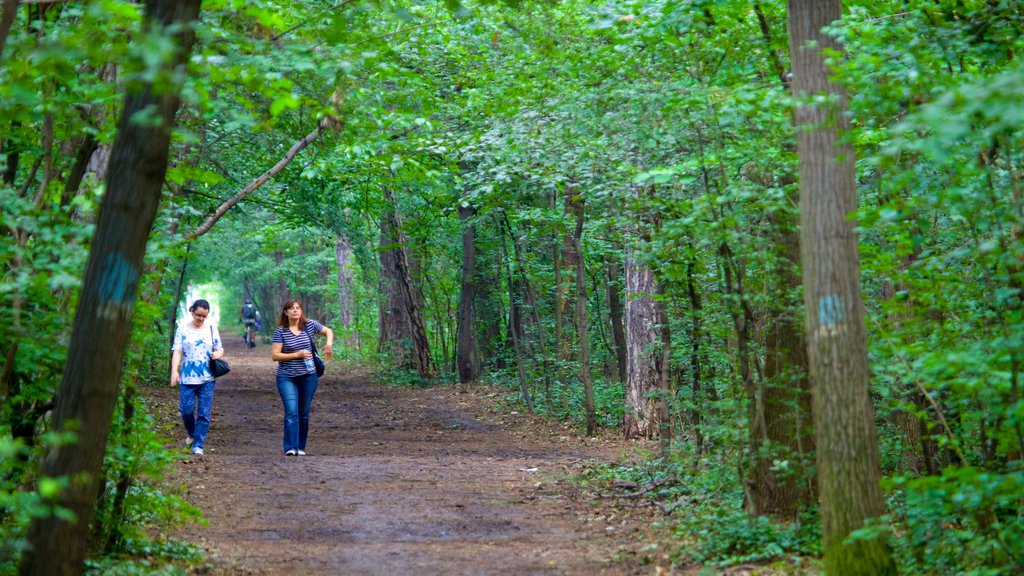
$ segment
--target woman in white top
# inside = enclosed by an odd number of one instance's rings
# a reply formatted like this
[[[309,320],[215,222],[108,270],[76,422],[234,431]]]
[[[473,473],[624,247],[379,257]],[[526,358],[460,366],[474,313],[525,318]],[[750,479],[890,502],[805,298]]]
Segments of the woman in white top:
[[[193,320],[179,325],[175,334],[171,366],[170,383],[172,387],[180,385],[180,410],[186,433],[185,443],[192,453],[200,456],[204,454],[205,441],[209,430],[214,392],[215,380],[209,369],[209,360],[222,358],[224,351],[218,329],[205,323],[211,309],[207,300],[197,299],[189,309]]]

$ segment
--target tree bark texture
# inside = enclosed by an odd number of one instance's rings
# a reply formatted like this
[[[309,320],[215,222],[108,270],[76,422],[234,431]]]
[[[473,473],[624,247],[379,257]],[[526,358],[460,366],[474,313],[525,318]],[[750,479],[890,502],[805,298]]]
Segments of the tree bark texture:
[[[793,90],[796,100],[795,121],[798,147],[801,199],[801,233],[806,335],[808,342],[809,374],[812,383],[818,477],[826,573],[837,575],[880,575],[896,573],[891,553],[883,539],[842,544],[850,532],[863,526],[866,519],[885,513],[881,492],[878,442],[869,390],[869,374],[863,304],[860,291],[858,246],[851,215],[857,207],[854,149],[842,137],[847,128],[845,92],[830,80],[822,49],[839,49],[838,43],[820,31],[841,17],[841,0],[787,0],[791,58],[793,65]],[[826,102],[812,102],[811,98],[822,94],[833,96]]]
[[[29,546],[20,566],[21,574],[45,576],[78,574],[82,573],[91,512],[95,502],[105,447],[116,402],[123,355],[130,333],[133,309],[145,249],[155,216],[167,167],[172,122],[179,106],[180,79],[185,73],[184,63],[196,36],[192,24],[198,17],[201,0],[156,0],[146,3],[145,21],[156,30],[165,33],[172,26],[178,48],[174,58],[164,64],[164,72],[177,79],[164,92],[155,92],[153,85],[129,85],[115,143],[111,152],[111,164],[97,224],[73,326],[73,332],[53,420],[54,431],[79,431],[77,442],[52,449],[44,461],[44,476],[67,477],[73,481],[59,496],[59,505],[72,511],[77,521],[69,522],[53,515],[33,520],[28,533]],[[159,123],[134,123],[132,117],[148,109]]]
[[[2,61],[5,47],[12,25],[17,13],[17,9],[19,4],[19,0],[3,0],[0,4],[0,61]]]
[[[481,366],[477,349],[475,304],[477,296],[477,285],[475,263],[475,227],[471,220],[477,211],[472,206],[459,205],[459,217],[463,224],[462,239],[462,269],[460,297],[456,314],[457,318],[457,366],[460,382],[465,383],[475,381],[480,376]]]
[[[383,190],[387,206],[381,219],[381,293],[384,297],[380,314],[380,333],[382,350],[386,345],[398,360],[400,366],[414,370],[424,379],[433,376],[433,366],[421,307],[417,305],[417,299],[412,283],[406,246],[393,190],[386,186]]]
[[[659,431],[660,423],[656,396],[661,383],[659,360],[662,352],[659,340],[660,333],[657,326],[658,308],[654,298],[657,290],[657,285],[653,271],[632,255],[633,249],[628,250],[625,266],[626,292],[625,319],[627,360],[627,373],[625,395],[625,410],[623,432],[626,438],[656,438]]]
[[[763,424],[751,441],[756,449],[750,471],[752,507],[762,514],[793,518],[801,508],[813,502],[814,475],[808,472],[814,448],[810,382],[807,376],[807,353],[799,302],[793,301],[800,285],[799,268],[799,235],[795,225],[795,215],[788,215],[773,221],[776,248],[780,257],[780,267],[774,276],[777,296],[768,311],[771,320],[765,330],[765,378],[760,400],[759,419]],[[789,469],[781,473],[773,469],[775,460],[789,462]]]
[[[609,311],[609,317],[614,344],[618,378],[620,382],[626,382],[627,366],[626,339],[623,318],[623,306],[621,297],[622,289],[622,266],[620,258],[616,256],[609,256],[606,262],[608,279],[607,284]]]

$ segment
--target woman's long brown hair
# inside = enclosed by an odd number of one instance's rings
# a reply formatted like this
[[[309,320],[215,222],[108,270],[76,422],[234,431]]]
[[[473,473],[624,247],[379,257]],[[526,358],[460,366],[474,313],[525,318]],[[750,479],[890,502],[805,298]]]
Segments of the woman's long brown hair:
[[[298,325],[301,331],[305,328],[307,321],[305,314],[304,308],[298,300],[293,299],[285,301],[279,319],[279,326],[284,329],[289,329],[289,319],[287,315],[287,310],[297,303],[300,306],[301,312]]]

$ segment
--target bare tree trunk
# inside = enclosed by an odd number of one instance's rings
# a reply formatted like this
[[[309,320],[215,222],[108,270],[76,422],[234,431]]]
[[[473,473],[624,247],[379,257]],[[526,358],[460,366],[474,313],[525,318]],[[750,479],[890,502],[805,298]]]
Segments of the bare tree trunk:
[[[562,258],[558,239],[552,238],[550,246],[554,279],[553,298],[553,309],[554,323],[552,349],[552,354],[557,356],[560,350],[564,329],[564,321],[565,297],[562,287],[564,282],[562,271]],[[556,206],[556,193],[552,192],[549,198],[549,208],[553,211]]]
[[[620,382],[626,382],[627,366],[626,339],[623,318],[623,306],[621,298],[622,284],[622,267],[620,259],[615,256],[608,256],[606,260],[607,276],[607,288],[611,329],[614,344],[618,378]]]
[[[797,103],[795,114],[801,185],[801,241],[810,380],[812,384],[825,571],[837,575],[895,575],[895,564],[884,538],[843,543],[852,531],[862,527],[866,519],[883,515],[885,509],[879,484],[881,477],[877,436],[869,390],[869,369],[860,285],[857,240],[851,215],[857,208],[854,149],[841,133],[848,131],[845,92],[831,81],[823,50],[841,50],[837,42],[820,31],[842,16],[841,0],[787,0],[791,58],[793,65],[793,90]]]
[[[525,366],[518,331],[514,327],[515,322],[514,317],[519,314],[520,305],[516,296],[515,285],[511,268],[510,257],[507,247],[507,242],[505,234],[501,234],[502,244],[502,254],[507,280],[510,311],[509,316],[509,331],[512,342],[521,394],[529,412],[534,414],[534,408],[532,398],[526,382]]]
[[[703,429],[703,415],[704,405],[703,401],[701,351],[700,347],[703,340],[702,321],[702,300],[696,288],[696,283],[694,277],[695,257],[691,257],[687,263],[687,288],[690,304],[690,367],[692,386],[693,406],[689,420],[694,432],[695,444],[695,458],[699,458],[703,453],[704,444]]]
[[[358,332],[353,327],[354,291],[355,282],[352,266],[352,256],[353,250],[348,236],[340,236],[336,242],[336,260],[338,268],[338,285],[340,324],[343,330],[345,343],[347,347],[358,350],[359,346]]]
[[[657,397],[662,380],[659,370],[660,347],[658,325],[658,309],[654,296],[657,292],[657,284],[652,270],[633,255],[634,248],[628,248],[625,266],[626,292],[625,321],[626,332],[627,370],[623,431],[626,438],[656,438],[659,432],[660,422],[660,409],[652,395]]]
[[[597,428],[593,377],[590,362],[590,350],[587,313],[586,276],[581,239],[584,223],[584,214],[583,197],[577,193],[575,197],[578,205],[575,211],[577,215],[577,221],[572,239],[572,248],[573,258],[576,264],[576,310],[579,347],[580,379],[584,389],[584,403],[587,431],[588,436],[593,435]]]
[[[382,290],[382,294],[388,295],[388,318],[383,317],[386,310],[382,309],[381,342],[383,347],[385,333],[394,338],[388,343],[402,366],[415,370],[420,377],[429,379],[434,373],[421,307],[417,304],[418,299],[413,287],[408,258],[393,190],[385,185],[384,192],[387,207],[382,218],[381,274]],[[390,325],[384,325],[385,319]]]
[[[20,574],[45,576],[78,574],[82,572],[89,521],[96,497],[105,447],[117,396],[122,360],[130,332],[133,309],[145,249],[155,217],[167,166],[171,127],[178,107],[180,85],[175,83],[159,94],[153,85],[129,84],[117,137],[110,158],[115,169],[110,171],[82,287],[62,382],[54,414],[53,429],[57,432],[79,430],[78,442],[53,448],[44,461],[44,476],[74,478],[57,503],[73,513],[76,521],[53,515],[34,519],[28,531],[29,548],[21,561]],[[164,66],[165,78],[184,75],[184,65],[196,34],[190,24],[198,18],[200,0],[154,0],[146,4],[146,21],[162,31],[174,30],[179,50]],[[132,118],[146,110],[161,121],[154,123],[134,123]]]
[[[2,4],[0,4],[0,62],[2,62],[4,50],[14,20],[16,16],[19,0],[2,0]]]
[[[516,263],[527,304],[530,310],[534,325],[538,352],[541,358],[541,362],[544,375],[544,387],[546,398],[550,401],[552,388],[552,374],[549,355],[547,350],[546,335],[543,323],[540,316],[539,299],[526,274],[526,266],[522,257],[523,249],[521,245],[521,239],[513,234],[511,225],[507,218],[507,214],[503,214],[503,219],[512,243]]]
[[[477,285],[475,263],[475,226],[469,221],[476,213],[475,209],[468,205],[459,205],[459,215],[464,227],[462,234],[463,261],[460,297],[457,310],[457,366],[460,382],[465,383],[475,381],[480,375],[481,368],[477,350],[475,302],[477,295]]]

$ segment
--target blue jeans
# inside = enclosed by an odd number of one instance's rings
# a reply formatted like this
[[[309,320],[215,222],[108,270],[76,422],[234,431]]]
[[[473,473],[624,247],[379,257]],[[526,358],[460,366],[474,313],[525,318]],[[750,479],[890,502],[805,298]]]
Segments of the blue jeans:
[[[202,384],[196,385],[179,385],[180,391],[179,405],[182,418],[187,435],[193,439],[192,448],[204,448],[205,440],[209,430],[213,402],[215,381],[210,380]]]
[[[287,376],[278,374],[276,379],[278,391],[281,397],[284,407],[283,448],[285,452],[292,450],[305,450],[309,425],[309,415],[312,399],[318,384],[318,376],[314,373],[303,376]]]

